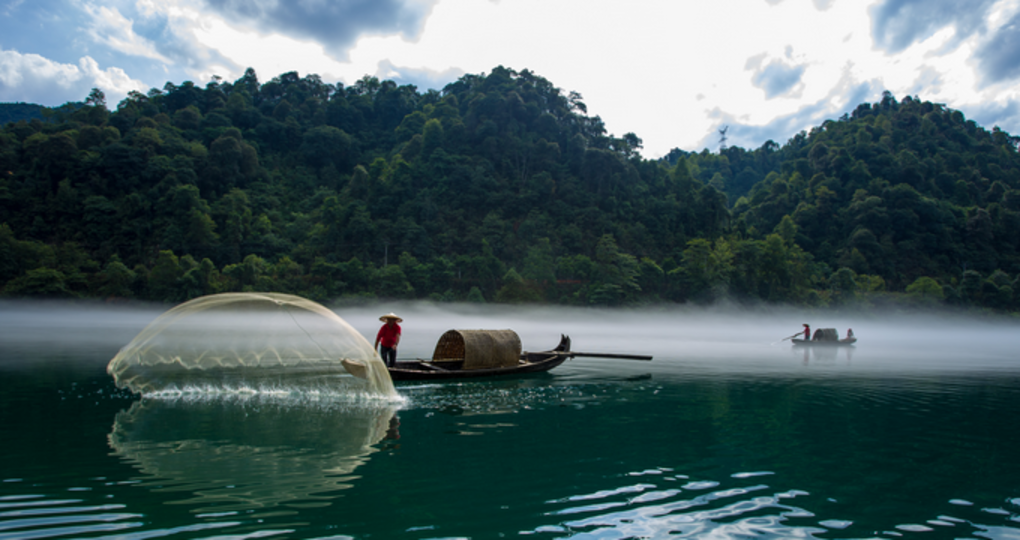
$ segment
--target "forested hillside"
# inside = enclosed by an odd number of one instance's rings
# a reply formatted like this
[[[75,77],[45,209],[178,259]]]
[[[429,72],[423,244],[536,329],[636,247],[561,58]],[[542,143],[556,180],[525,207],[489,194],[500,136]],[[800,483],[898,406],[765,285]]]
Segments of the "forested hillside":
[[[7,123],[0,134],[0,280],[7,296],[82,296],[175,302],[214,292],[250,290],[293,292],[321,301],[363,296],[464,301],[539,302],[616,305],[644,302],[705,302],[720,298],[819,305],[878,302],[951,303],[1014,310],[1013,281],[1019,271],[1020,163],[1015,138],[997,130],[988,132],[944,106],[889,96],[780,145],[770,141],[754,151],[731,147],[717,153],[673,151],[664,161],[643,159],[638,135],[612,136],[574,92],[566,93],[535,73],[498,68],[486,75],[467,75],[437,93],[367,77],[348,87],[290,73],[261,84],[252,69],[233,84],[218,80],[201,88],[189,82],[131,95],[110,111],[101,92],[93,91],[82,107],[51,110],[48,119]]]
[[[41,119],[45,118],[44,113],[47,109],[39,105],[23,103],[0,103],[0,125],[23,120]]]

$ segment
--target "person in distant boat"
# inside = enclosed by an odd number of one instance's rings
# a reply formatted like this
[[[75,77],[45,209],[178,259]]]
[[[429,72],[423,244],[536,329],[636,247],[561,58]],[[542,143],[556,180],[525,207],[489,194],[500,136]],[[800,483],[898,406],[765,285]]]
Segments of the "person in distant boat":
[[[798,336],[799,335],[804,335],[803,339],[806,340],[810,340],[811,338],[811,332],[810,327],[807,323],[803,324],[803,331],[794,335],[794,337]]]
[[[400,341],[401,333],[401,328],[398,323],[404,320],[391,312],[379,318],[385,323],[378,332],[375,341],[374,348],[378,348],[380,356],[388,367],[394,367],[396,361],[397,347]]]
[[[853,330],[848,328],[847,335],[847,339],[851,339],[855,337],[853,331]]]

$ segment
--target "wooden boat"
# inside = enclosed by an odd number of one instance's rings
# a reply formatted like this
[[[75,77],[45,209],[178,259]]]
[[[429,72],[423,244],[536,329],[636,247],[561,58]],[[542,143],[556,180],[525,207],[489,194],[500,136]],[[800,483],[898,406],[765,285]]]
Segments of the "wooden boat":
[[[838,334],[835,329],[819,329],[815,334],[813,340],[797,339],[792,339],[793,346],[808,346],[829,347],[848,346],[853,345],[857,341],[856,337],[850,337],[839,339]]]
[[[535,373],[548,371],[577,356],[586,356],[651,360],[650,356],[625,355],[571,352],[571,339],[562,334],[560,343],[551,350],[539,352],[522,352],[519,337],[511,330],[449,330],[439,339],[432,360],[397,361],[394,366],[387,368],[393,381],[420,381],[491,377]]]

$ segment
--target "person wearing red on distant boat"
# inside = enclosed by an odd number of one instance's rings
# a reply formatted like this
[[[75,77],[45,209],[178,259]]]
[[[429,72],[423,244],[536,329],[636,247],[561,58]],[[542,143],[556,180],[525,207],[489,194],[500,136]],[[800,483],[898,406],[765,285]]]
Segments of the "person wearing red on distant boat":
[[[398,323],[404,321],[392,312],[380,317],[380,320],[385,323],[380,329],[377,334],[374,347],[378,349],[381,356],[387,367],[394,367],[396,362],[397,347],[400,341],[401,333],[401,328]]]
[[[809,324],[805,323],[804,325],[803,323],[804,330],[801,332],[793,335],[795,336],[803,334],[804,338],[802,339],[806,340],[810,340],[811,338],[811,330]]]

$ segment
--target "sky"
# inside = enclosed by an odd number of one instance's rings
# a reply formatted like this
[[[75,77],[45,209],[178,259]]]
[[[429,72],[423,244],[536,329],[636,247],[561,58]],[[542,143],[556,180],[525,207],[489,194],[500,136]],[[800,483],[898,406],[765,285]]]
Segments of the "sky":
[[[861,103],[880,101],[884,90],[901,100],[908,95],[957,109],[989,130],[995,125],[1014,135],[1020,132],[1020,0],[532,0],[0,0],[0,102],[25,102],[51,106],[85,99],[92,88],[102,89],[112,110],[131,90],[141,91],[189,81],[203,86],[215,77],[234,82],[251,66],[263,83],[283,73],[318,74],[325,82],[351,84],[367,75],[437,91],[466,74],[486,74],[497,66],[535,72],[560,89],[581,94],[590,116],[600,116],[612,136],[634,133],[642,139],[645,158],[660,158],[672,149],[717,151],[724,127],[728,145],[754,149],[771,140],[783,145],[795,134],[852,111]]]

